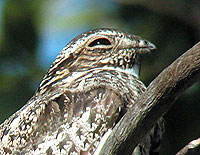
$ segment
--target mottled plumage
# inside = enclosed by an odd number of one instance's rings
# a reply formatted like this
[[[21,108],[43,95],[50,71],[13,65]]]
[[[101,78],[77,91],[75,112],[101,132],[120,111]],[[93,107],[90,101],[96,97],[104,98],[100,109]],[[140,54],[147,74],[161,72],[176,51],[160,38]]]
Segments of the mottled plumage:
[[[112,129],[129,107],[133,105],[137,98],[146,88],[139,79],[140,59],[143,54],[148,53],[156,47],[153,44],[137,36],[112,29],[97,29],[82,34],[71,41],[59,54],[42,81],[34,96],[29,100],[27,104],[5,121],[0,127],[0,154],[63,154],[78,155],[97,154]],[[148,154],[153,141],[159,142],[161,128],[157,128],[159,123],[144,139],[134,151],[144,154]]]

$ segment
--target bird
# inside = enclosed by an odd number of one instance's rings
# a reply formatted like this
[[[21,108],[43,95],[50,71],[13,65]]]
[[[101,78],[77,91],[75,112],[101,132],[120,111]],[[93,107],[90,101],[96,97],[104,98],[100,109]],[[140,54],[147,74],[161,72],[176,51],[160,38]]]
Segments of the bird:
[[[32,98],[19,110],[11,116],[0,125],[0,154],[21,154],[25,155],[38,154],[48,154],[88,155],[98,154],[109,135],[113,129],[129,108],[133,106],[139,96],[144,92],[146,88],[139,76],[143,56],[156,49],[155,45],[135,35],[118,30],[109,28],[101,28],[82,33],[66,45],[56,58],[43,78],[38,88]],[[157,153],[162,135],[163,126],[158,122],[134,150],[132,154],[138,154],[145,155]]]

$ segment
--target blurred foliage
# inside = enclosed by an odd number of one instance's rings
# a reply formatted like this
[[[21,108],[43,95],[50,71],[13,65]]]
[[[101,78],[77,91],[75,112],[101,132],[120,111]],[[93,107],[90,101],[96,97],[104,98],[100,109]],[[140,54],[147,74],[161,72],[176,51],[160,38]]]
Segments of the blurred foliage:
[[[87,1],[88,5],[87,8],[78,9],[79,13],[76,13],[76,5],[71,5],[66,2],[60,1],[54,2],[50,0],[43,2],[39,1],[19,0],[8,0],[4,2],[2,13],[2,23],[0,39],[0,123],[4,120],[21,107],[22,107],[33,94],[45,72],[38,62],[37,54],[41,31],[46,30],[39,28],[46,22],[42,19],[52,20],[52,26],[55,19],[55,31],[66,28],[70,29],[74,27],[85,27],[85,30],[92,29],[99,27],[111,27],[124,30],[134,34],[139,35],[152,42],[157,46],[157,50],[147,57],[145,57],[141,74],[142,80],[148,85],[159,73],[179,56],[199,41],[200,35],[200,1],[196,0],[179,0],[175,1],[165,0],[148,1],[140,0],[118,0],[110,2],[108,7],[107,0],[101,3],[97,0],[91,1]],[[199,114],[200,110],[199,97],[200,88],[199,84],[196,84],[185,92],[176,102],[176,103],[165,116],[166,124],[166,131],[163,142],[162,150],[161,154],[174,154],[187,143],[195,138],[199,137],[200,125],[200,119]],[[63,8],[74,7],[74,12],[68,16],[64,10],[62,16],[55,16],[52,11],[46,12],[49,8],[54,9],[55,5],[61,5]]]
[[[9,116],[26,103],[29,98],[34,94],[32,88],[33,86],[34,80],[37,80],[38,76],[41,72],[40,68],[37,64],[36,59],[36,51],[38,36],[36,29],[35,21],[35,16],[37,9],[31,1],[21,1],[16,0],[12,1],[6,1],[2,13],[2,17],[3,21],[2,32],[0,38],[0,107],[0,121],[2,122],[5,118]]]

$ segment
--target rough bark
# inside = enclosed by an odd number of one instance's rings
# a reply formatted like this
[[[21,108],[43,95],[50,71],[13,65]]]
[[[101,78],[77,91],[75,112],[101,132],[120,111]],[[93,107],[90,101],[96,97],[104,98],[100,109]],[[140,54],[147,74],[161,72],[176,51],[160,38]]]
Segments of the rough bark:
[[[168,67],[164,70],[153,80],[144,93],[140,96],[136,102],[135,106],[132,107],[118,123],[113,130],[112,134],[110,135],[100,153],[102,155],[131,154],[134,148],[148,132],[152,127],[154,123],[158,121],[158,119],[166,113],[180,94],[198,80],[200,75],[200,42],[199,42],[176,60]]]

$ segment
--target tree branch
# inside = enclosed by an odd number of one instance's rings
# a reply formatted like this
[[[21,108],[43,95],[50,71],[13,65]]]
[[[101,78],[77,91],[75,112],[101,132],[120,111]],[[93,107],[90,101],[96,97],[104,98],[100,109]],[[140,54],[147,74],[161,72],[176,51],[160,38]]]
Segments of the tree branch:
[[[162,116],[166,113],[180,94],[198,80],[199,75],[200,71],[200,42],[197,44],[181,56],[162,72],[153,80],[144,93],[140,96],[135,104],[125,115],[117,124],[101,150],[100,155],[129,154],[131,154],[136,146],[158,120]]]
[[[194,140],[187,144],[184,148],[179,151],[176,155],[187,155],[185,154],[190,155],[194,155],[198,153],[200,153],[200,138],[199,138],[195,140]]]

